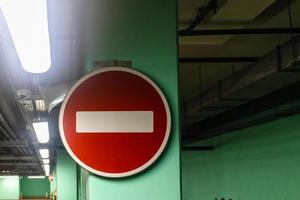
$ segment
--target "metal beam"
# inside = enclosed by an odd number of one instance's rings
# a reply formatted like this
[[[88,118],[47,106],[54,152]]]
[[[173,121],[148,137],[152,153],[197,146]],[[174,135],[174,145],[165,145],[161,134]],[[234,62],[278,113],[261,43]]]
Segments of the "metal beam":
[[[181,57],[179,60],[180,63],[249,63],[257,61],[260,57]]]
[[[256,125],[295,114],[300,112],[300,103],[299,101],[300,97],[300,93],[295,91],[298,91],[300,87],[300,80],[298,82],[291,84],[263,97],[254,100],[248,103],[242,105],[233,110],[232,110],[219,114],[212,118],[197,122],[187,127],[183,128],[182,143],[187,144],[201,140],[217,136],[232,131],[239,129]]]
[[[295,34],[300,33],[300,28],[255,28],[251,29],[222,29],[202,30],[193,30],[189,32],[187,32],[184,30],[179,31],[179,36],[208,36],[227,35],[250,35],[269,34],[288,34],[293,33]]]
[[[0,144],[0,148],[6,148],[21,147],[27,147],[29,146],[27,142],[24,140],[21,140],[17,141],[1,141]]]
[[[13,156],[0,156],[0,161],[22,161],[33,160],[37,160],[37,158],[33,156],[23,156],[19,157]]]
[[[26,162],[28,163],[18,162],[0,162],[0,166],[27,166],[25,167],[30,166],[39,166],[40,164],[41,163],[33,162],[30,163]]]
[[[185,151],[210,151],[214,150],[214,147],[212,146],[186,146],[182,147],[182,150]]]
[[[1,173],[0,171],[0,175],[3,176],[45,176],[44,172],[43,171],[37,172],[30,172],[16,171],[18,172],[5,173]]]
[[[34,168],[28,169],[27,167],[25,168],[21,168],[10,170],[8,171],[10,172],[6,172],[7,171],[5,170],[3,170],[4,171],[6,171],[4,172],[2,172],[2,170],[1,169],[0,171],[0,175],[6,176],[9,175],[17,175],[21,176],[28,175],[44,175],[44,171],[41,169]]]
[[[198,10],[198,14],[191,24],[182,32],[185,32],[187,34],[191,33],[208,15],[211,11],[215,11],[213,12],[216,13],[217,7],[217,0],[212,0],[206,5],[208,6],[203,7]]]

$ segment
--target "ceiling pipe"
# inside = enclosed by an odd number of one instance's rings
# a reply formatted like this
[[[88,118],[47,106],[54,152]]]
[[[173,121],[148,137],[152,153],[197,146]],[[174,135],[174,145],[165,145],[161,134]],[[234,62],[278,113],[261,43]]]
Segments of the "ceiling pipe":
[[[180,63],[249,63],[257,61],[260,57],[181,57],[179,60]]]
[[[181,148],[183,149],[181,150],[186,151],[212,151],[214,150],[214,146],[185,146]]]
[[[5,136],[7,140],[11,140],[12,138],[11,137],[7,132],[2,126],[0,123],[0,133],[4,135]]]
[[[0,125],[6,130],[10,137],[8,138],[14,140],[19,139],[15,134],[14,132],[10,127],[4,118],[0,112]]]
[[[7,139],[11,141],[18,140],[18,139],[7,123],[1,114],[0,112],[0,131]],[[20,153],[25,154],[26,152],[24,151],[26,150],[21,147],[15,147]],[[15,153],[17,152],[13,150],[14,154]],[[11,146],[10,148],[12,148]]]
[[[26,167],[35,166],[39,166],[40,164],[36,162],[26,162],[28,163],[20,162],[0,162],[0,166],[22,166]]]
[[[27,142],[24,140],[20,140],[18,141],[0,141],[0,148],[4,148],[15,147],[27,147],[29,146]],[[1,125],[0,127],[1,129]]]
[[[202,30],[192,30],[188,32],[185,30],[183,30],[179,31],[179,36],[187,37],[194,36],[209,36],[228,35],[253,35],[268,34],[266,35],[273,34],[289,34],[293,33],[296,34],[300,33],[300,28],[254,28],[250,29],[222,29]]]
[[[14,156],[0,156],[0,161],[24,161],[33,160],[37,160],[37,158],[33,156],[22,156],[18,157]]]

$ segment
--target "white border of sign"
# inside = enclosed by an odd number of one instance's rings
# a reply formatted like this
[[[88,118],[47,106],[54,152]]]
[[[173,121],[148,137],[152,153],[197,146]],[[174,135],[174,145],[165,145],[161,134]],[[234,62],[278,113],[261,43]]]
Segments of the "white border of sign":
[[[166,99],[164,95],[158,86],[149,78],[145,75],[135,70],[123,67],[114,66],[112,67],[107,67],[103,69],[96,70],[82,77],[79,81],[74,84],[67,94],[64,100],[60,110],[59,119],[59,130],[62,141],[67,151],[74,160],[80,165],[87,170],[97,175],[112,178],[116,178],[127,177],[138,173],[144,170],[154,163],[161,154],[164,149],[165,148],[169,138],[171,127],[171,116],[169,106]],[[65,110],[66,105],[70,97],[77,88],[86,80],[95,75],[111,71],[121,71],[130,73],[136,75],[140,77],[152,85],[156,91],[157,91],[161,98],[165,107],[166,112],[167,116],[167,124],[165,136],[163,141],[160,147],[154,156],[147,162],[143,165],[133,170],[127,172],[121,173],[108,173],[93,169],[84,163],[73,153],[66,140],[63,125],[63,114]]]

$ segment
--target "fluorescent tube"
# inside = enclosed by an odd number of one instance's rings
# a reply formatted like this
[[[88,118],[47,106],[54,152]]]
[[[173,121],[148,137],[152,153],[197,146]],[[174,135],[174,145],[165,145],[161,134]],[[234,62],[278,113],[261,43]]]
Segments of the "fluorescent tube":
[[[31,179],[44,179],[46,177],[44,176],[29,176],[26,178]]]
[[[50,172],[50,165],[48,164],[44,164],[45,175],[48,176],[49,176]]]
[[[49,164],[50,162],[50,160],[48,159],[43,159],[43,163],[45,164]]]
[[[33,125],[35,132],[37,138],[40,143],[45,143],[49,142],[49,133],[48,122],[37,122],[33,123]]]
[[[47,149],[40,149],[39,151],[42,158],[45,159],[49,158],[49,150]]]
[[[47,0],[0,0],[0,6],[7,23],[9,31],[23,68],[28,72],[33,73],[43,73],[49,70],[51,63],[51,58],[50,43],[48,25]]]

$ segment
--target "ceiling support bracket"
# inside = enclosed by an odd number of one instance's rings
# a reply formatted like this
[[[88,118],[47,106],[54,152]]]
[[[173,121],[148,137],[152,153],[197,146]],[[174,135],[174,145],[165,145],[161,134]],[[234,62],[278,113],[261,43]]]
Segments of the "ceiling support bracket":
[[[217,0],[211,0],[207,5],[207,6],[199,8],[197,14],[196,18],[193,21],[184,31],[186,34],[190,34],[202,21],[206,18],[211,11],[213,11],[214,15],[217,11],[217,7],[218,5]]]

